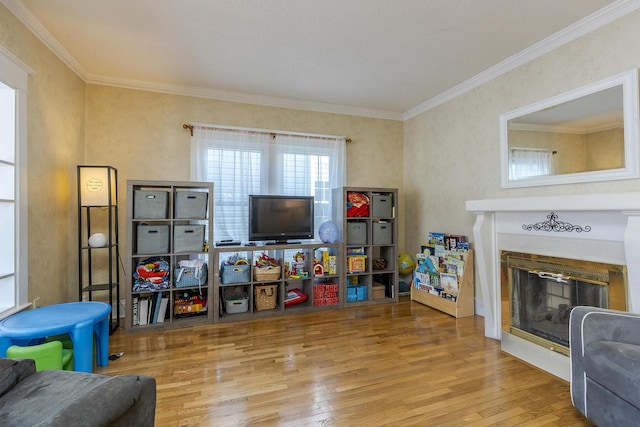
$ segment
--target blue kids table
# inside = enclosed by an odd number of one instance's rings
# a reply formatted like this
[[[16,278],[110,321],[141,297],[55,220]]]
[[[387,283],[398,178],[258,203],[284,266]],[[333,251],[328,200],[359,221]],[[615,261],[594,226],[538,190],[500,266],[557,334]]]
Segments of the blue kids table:
[[[73,343],[74,359],[74,371],[92,372],[93,364],[93,337],[96,336],[96,361],[98,366],[108,366],[108,321],[112,306],[102,302],[86,301],[84,302],[74,302],[52,305],[30,310],[19,312],[0,321],[0,356],[5,357],[7,348],[14,344],[22,345],[29,340],[68,333]]]

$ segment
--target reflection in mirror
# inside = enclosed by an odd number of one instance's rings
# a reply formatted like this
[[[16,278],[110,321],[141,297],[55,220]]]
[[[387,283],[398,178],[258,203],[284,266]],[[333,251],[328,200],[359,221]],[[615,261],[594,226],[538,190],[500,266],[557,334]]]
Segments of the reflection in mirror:
[[[502,188],[634,178],[638,176],[637,142],[638,108],[637,70],[632,71],[538,103],[501,116],[501,136]]]

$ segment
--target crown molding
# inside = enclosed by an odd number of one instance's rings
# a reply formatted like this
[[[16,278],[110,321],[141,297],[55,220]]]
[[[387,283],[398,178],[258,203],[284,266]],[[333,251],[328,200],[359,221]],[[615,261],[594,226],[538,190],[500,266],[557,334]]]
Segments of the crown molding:
[[[188,86],[175,85],[109,77],[90,74],[46,29],[36,17],[21,2],[14,0],[0,0],[3,5],[9,10],[76,74],[87,83],[158,92],[226,101],[291,109],[359,116],[391,120],[405,121],[425,112],[476,88],[509,71],[549,52],[639,8],[640,4],[639,0],[619,0],[547,38],[454,87],[403,113],[292,99],[265,96]]]
[[[265,96],[236,92],[190,86],[160,83],[117,78],[90,74],[85,80],[89,84],[93,84],[156,92],[233,102],[281,108],[367,117],[372,118],[401,121],[403,113],[362,108],[333,104],[310,101]]]
[[[36,74],[34,70],[2,45],[0,45],[0,55],[9,60],[12,61],[13,65],[18,66],[24,73],[34,75],[32,74]]]
[[[82,79],[86,81],[87,71],[46,29],[23,3],[13,0],[0,0],[0,2],[24,24],[28,29],[71,69],[75,73]]]
[[[407,111],[403,115],[403,122],[455,98],[480,86],[559,47],[595,30],[640,8],[640,2],[636,0],[619,0],[550,36],[473,77],[454,87]]]
[[[24,4],[15,0],[0,0],[3,5],[12,13],[40,40],[75,73],[88,84],[95,84],[179,95],[266,106],[309,111],[331,113],[401,121],[402,113],[389,111],[369,109],[325,103],[257,95],[189,86],[167,84],[129,79],[116,78],[91,74],[58,42]]]

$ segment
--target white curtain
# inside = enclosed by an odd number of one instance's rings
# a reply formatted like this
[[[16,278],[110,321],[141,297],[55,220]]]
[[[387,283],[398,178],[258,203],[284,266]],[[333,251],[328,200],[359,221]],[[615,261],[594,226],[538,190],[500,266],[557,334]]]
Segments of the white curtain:
[[[248,195],[253,194],[306,195],[314,196],[314,206],[316,234],[319,226],[325,221],[331,219],[331,190],[345,185],[345,137],[336,137],[280,133],[260,130],[193,126],[191,178],[196,181],[214,182],[214,235],[216,240],[229,239],[248,241]]]
[[[510,179],[520,179],[529,177],[540,176],[553,175],[554,171],[553,164],[553,154],[551,150],[543,149],[515,148],[509,149],[509,157]]]

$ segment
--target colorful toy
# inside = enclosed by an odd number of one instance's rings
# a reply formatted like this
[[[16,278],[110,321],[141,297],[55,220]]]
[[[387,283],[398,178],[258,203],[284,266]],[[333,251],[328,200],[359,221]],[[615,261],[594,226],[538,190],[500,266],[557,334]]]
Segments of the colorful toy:
[[[315,258],[314,261],[314,275],[317,276],[323,276],[324,274],[324,268],[323,266],[318,258]]]
[[[408,253],[404,252],[398,256],[398,261],[399,273],[402,275],[408,275],[412,273],[416,265],[415,261]]]
[[[369,217],[369,204],[370,200],[365,194],[357,192],[347,192],[347,217]]]
[[[304,272],[305,262],[305,256],[303,252],[297,252],[294,256],[294,260],[292,264],[291,274],[292,278],[294,276],[300,277],[302,276]]]

